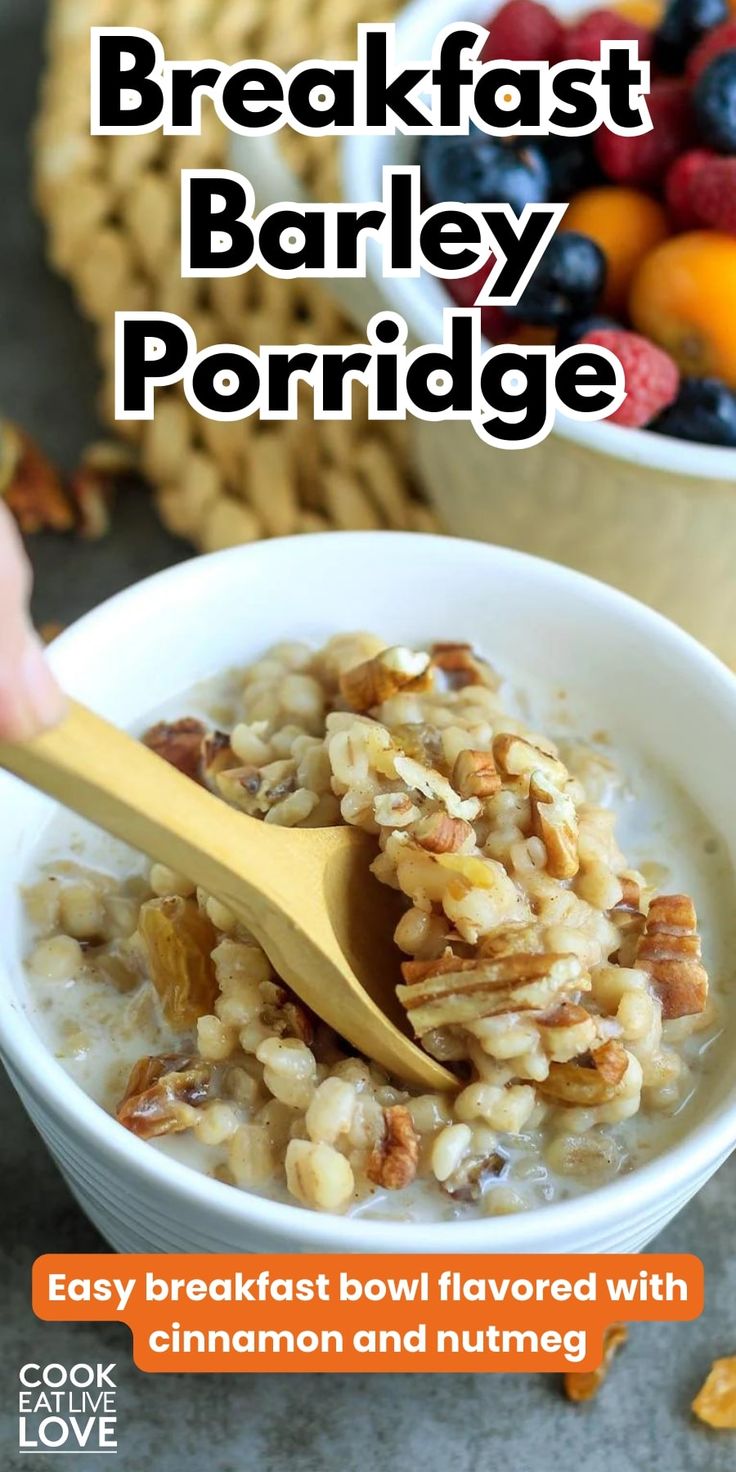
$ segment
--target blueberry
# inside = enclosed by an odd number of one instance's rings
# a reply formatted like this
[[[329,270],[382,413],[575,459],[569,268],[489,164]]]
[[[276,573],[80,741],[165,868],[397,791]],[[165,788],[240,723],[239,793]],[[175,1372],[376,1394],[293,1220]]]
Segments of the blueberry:
[[[579,342],[587,333],[613,330],[621,331],[621,323],[603,314],[592,314],[566,322],[558,333],[556,345],[559,352]]]
[[[696,117],[703,142],[722,152],[736,152],[736,51],[726,51],[715,57],[703,71],[697,81],[693,96]]]
[[[594,311],[605,280],[606,263],[604,254],[595,242],[583,234],[569,231],[553,237],[517,305],[503,308],[512,316],[533,324],[557,326],[572,318],[576,318]]]
[[[569,200],[578,192],[600,181],[603,176],[594,153],[594,134],[578,137],[565,137],[561,135],[553,135],[539,141],[550,174],[549,198],[557,203]]]
[[[682,72],[688,53],[705,33],[729,17],[728,0],[670,0],[655,35],[653,57],[654,64],[660,71],[675,75]]]
[[[736,394],[719,380],[712,378],[684,378],[676,400],[648,427],[659,433],[681,439],[736,448]]]
[[[544,203],[548,197],[549,173],[547,165],[539,148],[521,139],[504,141],[493,138],[476,127],[471,127],[469,134],[461,136],[428,136],[422,146],[420,158],[425,188],[432,202],[457,201],[461,203],[507,203],[519,214],[528,203]]]

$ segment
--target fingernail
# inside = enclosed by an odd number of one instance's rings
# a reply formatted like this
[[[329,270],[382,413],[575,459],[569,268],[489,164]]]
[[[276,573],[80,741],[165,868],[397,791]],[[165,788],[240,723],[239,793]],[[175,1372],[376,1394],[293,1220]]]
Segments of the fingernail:
[[[47,662],[42,644],[34,632],[28,637],[19,668],[19,693],[36,726],[41,729],[55,725],[62,719],[65,709],[65,700]]]

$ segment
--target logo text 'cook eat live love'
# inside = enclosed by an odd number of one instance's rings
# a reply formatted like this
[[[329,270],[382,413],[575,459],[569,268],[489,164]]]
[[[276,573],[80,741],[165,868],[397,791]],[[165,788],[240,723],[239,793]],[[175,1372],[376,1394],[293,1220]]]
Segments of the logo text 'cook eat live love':
[[[19,1374],[18,1417],[18,1443],[20,1453],[53,1454],[115,1454],[117,1450],[116,1427],[116,1383],[113,1377],[114,1364],[80,1362],[68,1367],[58,1362],[44,1365],[30,1361],[21,1367]]]

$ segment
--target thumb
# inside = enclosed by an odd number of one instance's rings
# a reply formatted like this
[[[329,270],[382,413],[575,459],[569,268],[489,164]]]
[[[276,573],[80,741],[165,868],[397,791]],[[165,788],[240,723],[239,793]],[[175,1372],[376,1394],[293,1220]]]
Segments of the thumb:
[[[64,699],[47,663],[41,642],[31,626],[27,611],[27,601],[30,588],[30,569],[16,528],[6,508],[0,505],[0,740],[28,740],[40,730],[57,723],[64,714]]]

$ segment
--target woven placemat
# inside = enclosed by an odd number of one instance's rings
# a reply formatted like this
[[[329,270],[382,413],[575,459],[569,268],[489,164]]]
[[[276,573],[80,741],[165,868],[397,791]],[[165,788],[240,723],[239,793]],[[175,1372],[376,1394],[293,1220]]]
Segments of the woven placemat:
[[[285,283],[254,270],[236,279],[181,280],[179,268],[179,201],[181,168],[226,166],[229,136],[210,108],[204,108],[202,136],[164,139],[159,133],[138,137],[92,138],[89,133],[89,27],[96,24],[145,27],[160,35],[170,58],[199,60],[214,55],[226,61],[263,56],[286,68],[309,56],[345,59],[354,55],[356,22],[386,19],[392,0],[51,0],[47,67],[34,140],[35,195],[47,226],[50,262],[72,285],[83,311],[96,324],[103,379],[100,410],[113,426],[113,314],[115,310],[165,310],[181,314],[193,324],[200,348],[233,340],[255,350],[261,343],[351,342],[356,333],[325,292],[312,282]],[[158,395],[155,421],[115,426],[139,447],[142,470],[151,483],[166,527],[207,551],[267,536],[327,529],[403,528],[432,531],[436,522],[410,479],[405,424],[367,422],[364,400],[356,394],[352,421],[314,422],[306,394],[297,421],[263,425],[255,418],[229,425],[198,417],[177,388]],[[335,144],[290,134],[283,140],[287,157],[316,199],[336,198]]]

